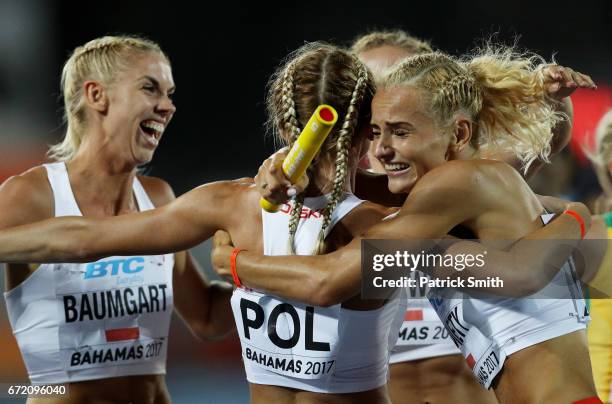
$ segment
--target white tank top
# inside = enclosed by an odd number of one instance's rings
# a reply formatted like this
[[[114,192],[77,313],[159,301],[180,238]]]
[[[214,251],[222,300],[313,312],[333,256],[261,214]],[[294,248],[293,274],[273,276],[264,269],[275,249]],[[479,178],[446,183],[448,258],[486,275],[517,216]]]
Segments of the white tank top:
[[[367,311],[348,310],[339,305],[323,308],[286,300],[245,288],[237,288],[232,296],[232,306],[242,347],[242,355],[248,381],[257,384],[274,385],[321,393],[346,393],[370,390],[386,384],[389,352],[395,342],[405,304],[405,297],[391,300],[379,309]],[[327,196],[306,198],[295,240],[297,254],[308,255],[313,252],[321,226],[322,216],[320,212],[327,203]],[[287,255],[289,213],[293,205],[285,204],[278,213],[263,212],[264,255]],[[363,202],[352,195],[346,195],[333,212],[327,234],[347,213]]]
[[[90,263],[42,264],[22,283],[4,295],[11,324],[32,384],[62,383],[133,375],[164,374],[169,326],[173,305],[172,282],[173,254],[150,256],[123,256],[109,257]],[[54,196],[56,217],[82,215],[72,192],[65,163],[45,164]],[[153,205],[139,181],[134,179],[133,190],[140,211],[154,209]]]
[[[554,338],[584,329],[590,319],[574,267],[572,257],[563,266],[549,284],[535,294],[522,298],[510,298],[469,294],[450,288],[430,289],[428,297],[455,343],[461,351],[473,373],[483,387],[490,388],[492,382],[503,367],[506,357],[520,350]],[[545,225],[555,215],[541,215],[542,220]]]

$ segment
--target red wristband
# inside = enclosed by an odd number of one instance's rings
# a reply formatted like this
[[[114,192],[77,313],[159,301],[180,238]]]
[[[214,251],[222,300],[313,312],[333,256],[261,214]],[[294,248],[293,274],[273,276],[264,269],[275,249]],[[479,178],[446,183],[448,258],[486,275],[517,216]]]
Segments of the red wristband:
[[[230,264],[231,272],[234,283],[237,287],[242,287],[242,283],[241,283],[237,273],[236,262],[237,257],[240,252],[245,250],[238,248],[234,248],[232,251],[230,258]]]
[[[578,213],[572,210],[565,210],[562,214],[567,214],[571,216],[577,220],[580,225],[581,237],[583,239],[584,239],[586,232],[584,220],[582,218]]]

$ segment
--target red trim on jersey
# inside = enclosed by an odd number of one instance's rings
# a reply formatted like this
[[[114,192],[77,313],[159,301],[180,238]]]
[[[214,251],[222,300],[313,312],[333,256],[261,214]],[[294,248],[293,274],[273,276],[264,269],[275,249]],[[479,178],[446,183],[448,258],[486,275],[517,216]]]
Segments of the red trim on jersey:
[[[407,310],[405,313],[404,317],[404,321],[422,321],[423,319],[423,310],[419,309],[420,310]]]
[[[470,353],[466,358],[467,363],[470,368],[473,369],[476,363],[476,362],[472,354]]]
[[[112,342],[128,340],[133,340],[138,339],[140,335],[139,332],[139,327],[135,327],[131,328],[127,328],[106,330],[105,333],[107,342]]]

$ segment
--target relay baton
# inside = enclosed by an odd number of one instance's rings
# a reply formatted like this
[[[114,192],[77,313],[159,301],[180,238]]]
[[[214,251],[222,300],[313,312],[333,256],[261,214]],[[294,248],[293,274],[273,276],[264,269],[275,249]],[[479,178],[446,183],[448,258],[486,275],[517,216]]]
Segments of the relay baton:
[[[337,120],[338,116],[336,111],[333,107],[323,104],[318,106],[284,160],[282,165],[282,169],[285,175],[292,183],[296,183],[300,177],[304,174],[316,154],[331,131]],[[272,213],[277,211],[280,206],[273,204],[264,198],[260,198],[260,206],[266,211]]]

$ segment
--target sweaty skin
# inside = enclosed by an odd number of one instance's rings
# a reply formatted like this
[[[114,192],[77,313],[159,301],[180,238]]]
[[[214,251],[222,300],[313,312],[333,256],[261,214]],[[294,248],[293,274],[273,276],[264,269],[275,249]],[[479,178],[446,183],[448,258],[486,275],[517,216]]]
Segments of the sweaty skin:
[[[261,232],[261,213],[258,207],[259,194],[250,180],[243,180],[210,184],[201,187],[154,211],[126,214],[119,217],[103,218],[67,218],[48,220],[36,225],[26,225],[0,232],[0,261],[13,262],[64,262],[74,260],[86,261],[110,255],[153,254],[183,250],[199,243],[220,229],[227,230],[238,246],[261,253],[263,249],[260,238]],[[298,402],[388,402],[384,387],[362,393],[343,395],[324,395],[296,391],[279,387],[257,385],[252,388],[253,402],[275,401]],[[329,236],[327,248],[332,249],[341,246],[376,223],[388,213],[385,209],[366,203],[353,211]],[[369,308],[380,303],[366,303],[352,299],[354,293],[345,297],[346,307],[357,309]],[[98,234],[108,234],[114,236],[101,238]]]
[[[36,224],[28,224],[0,231],[0,240],[13,240],[4,248],[0,248],[0,262],[60,262],[79,261],[86,262],[102,257],[114,255],[159,254],[171,251],[180,251],[196,245],[210,237],[218,230],[227,230],[237,245],[263,254],[261,212],[258,203],[260,196],[251,179],[242,180],[218,182],[201,186],[189,192],[170,203],[150,211],[126,214],[114,217],[69,217],[46,220]],[[252,402],[264,402],[273,397],[275,402],[344,403],[358,403],[362,402],[389,403],[385,386],[361,393],[349,394],[318,394],[275,386],[251,385]],[[388,209],[365,201],[350,213],[331,231],[326,241],[326,248],[332,250],[346,243],[388,215]],[[359,299],[346,299],[345,307],[360,310],[380,307],[381,302],[363,302]],[[182,285],[175,285],[178,294]],[[98,237],[106,233],[109,237]]]
[[[148,255],[164,251],[180,251],[200,243],[220,229],[228,231],[237,243],[254,251],[263,252],[261,213],[258,202],[259,196],[251,180],[226,181],[202,186],[153,211],[134,213],[134,202],[130,190],[136,167],[150,160],[161,135],[156,127],[165,127],[175,110],[170,98],[174,86],[171,77],[169,63],[163,58],[165,77],[128,70],[128,74],[139,73],[125,82],[118,80],[108,89],[94,80],[85,81],[83,90],[87,107],[87,128],[95,128],[84,135],[80,151],[82,162],[96,161],[102,155],[106,160],[100,164],[90,164],[90,176],[74,176],[75,167],[69,164],[68,170],[79,207],[91,206],[82,199],[108,194],[106,187],[93,188],[92,173],[122,170],[132,174],[120,177],[123,186],[112,188],[120,206],[103,207],[110,212],[83,211],[86,217],[75,217],[47,220],[52,214],[52,207],[38,217],[10,224],[15,227],[2,233],[13,242],[0,262],[85,262],[111,255],[130,255],[130,251],[146,251]],[[373,86],[367,72],[346,52],[327,45],[316,45],[316,49],[307,49],[315,56],[330,54],[328,67],[336,67],[343,72],[358,73],[354,90],[345,98],[332,91],[330,96],[323,94],[317,96],[345,102],[346,127],[334,135],[349,140],[348,161],[342,164],[347,172],[347,183],[351,184],[364,137],[360,130],[362,116],[368,116]],[[354,394],[316,394],[268,385],[252,387],[253,402],[359,402],[389,403],[385,386]],[[387,208],[363,202],[333,228],[323,247],[332,250],[344,244],[387,215]],[[333,186],[335,161],[329,158],[321,158],[314,173],[310,191],[312,195],[328,194]],[[345,306],[358,310],[379,308],[382,302],[364,302],[357,299],[345,302]],[[178,295],[191,285],[176,285]],[[367,100],[362,114],[359,110],[362,98]],[[161,107],[165,108],[165,116],[156,116]],[[32,220],[42,220],[41,227],[31,224]],[[337,190],[352,192],[351,185]],[[138,401],[135,397],[126,396],[125,401]],[[343,57],[341,64],[333,55]],[[331,87],[337,84],[329,78]],[[153,132],[143,128],[153,126]],[[81,186],[74,186],[76,181],[80,181]]]
[[[437,129],[423,109],[421,94],[409,87],[377,92],[373,105],[373,121],[375,129],[384,140],[377,157],[383,161],[409,163],[409,168],[389,175],[389,188],[394,192],[411,192],[398,214],[367,231],[362,238],[413,239],[440,239],[458,224],[472,231],[488,247],[507,248],[514,241],[542,227],[539,216],[543,211],[542,205],[518,173],[508,165],[497,161],[481,159],[467,146],[471,127],[469,121],[458,121],[456,137],[449,146],[444,137],[433,135]],[[584,342],[584,332],[576,332],[525,349],[512,355],[504,366],[504,372],[495,389],[498,399],[502,402],[522,401],[527,402],[560,402],[571,398],[580,399],[594,394],[587,352]],[[239,275],[246,285],[275,293],[300,286],[302,298],[315,300],[322,305],[331,304],[358,291],[360,284],[360,257],[359,240],[355,240],[346,247],[325,256],[262,257],[246,252],[238,256]],[[557,371],[543,383],[533,386],[533,381],[537,379],[538,372],[531,364],[533,360],[552,365],[561,359],[574,363],[574,367],[554,367]],[[578,226],[574,219],[563,216],[557,220],[571,221],[576,231]],[[215,258],[215,263],[228,262],[226,257]],[[452,153],[452,161],[444,161],[447,154]],[[521,384],[532,388],[516,389]]]
[[[118,76],[113,90],[104,89],[98,82],[88,81],[84,86],[85,95],[95,93],[91,100],[84,96],[87,107],[88,132],[76,156],[67,163],[70,184],[80,210],[85,216],[100,218],[136,212],[138,208],[132,189],[137,166],[150,161],[157,146],[140,130],[139,123],[146,119],[168,124],[175,109],[169,97],[175,88],[167,59],[154,51],[132,59],[129,68]],[[209,339],[221,337],[234,329],[229,299],[232,291],[222,284],[209,284],[201,276],[193,259],[188,253],[177,250],[173,272],[173,285],[180,293],[174,293],[174,306],[196,337]],[[117,377],[69,383],[69,395],[53,398],[28,398],[29,403],[50,403],[67,404],[121,402],[169,403],[171,400],[166,387],[164,375],[146,375]],[[0,188],[0,232],[9,228],[52,218],[55,214],[54,197],[44,167],[36,167],[4,182]],[[154,206],[164,206],[176,198],[169,185],[158,178],[138,176]],[[39,266],[24,264],[9,264],[5,273],[7,290],[12,290],[28,278]],[[62,236],[51,231],[44,236],[49,240],[58,240]],[[145,233],[133,233],[134,240],[143,237]],[[29,240],[23,239],[24,248],[28,249]],[[103,234],[92,228],[98,239]],[[27,259],[21,262],[37,262]]]
[[[396,363],[390,365],[391,375],[389,383],[391,397],[394,402],[407,404],[424,402],[437,403],[444,403],[447,397],[452,396],[457,403],[481,403],[496,402],[494,395],[485,391],[478,386],[461,355],[449,355],[444,357]],[[390,194],[387,190],[387,176],[369,174],[371,173],[385,174],[385,168],[376,157],[376,139],[372,139],[367,155],[368,169],[369,173],[361,172],[357,179],[356,193],[359,197],[391,206],[401,206],[407,194]],[[387,71],[403,59],[414,54],[408,49],[391,45],[381,45],[356,54],[370,69],[376,77],[382,78]],[[551,155],[561,150],[569,141],[571,137],[572,105],[568,96],[557,104],[557,111],[564,113],[569,119],[562,122],[554,128],[554,135],[551,145]],[[521,162],[511,153],[501,153],[495,150],[480,150],[483,157],[505,161],[517,169],[521,170]],[[544,162],[536,160],[525,174],[526,178],[532,176]],[[550,66],[544,70],[551,79],[554,74],[564,70],[556,66]],[[555,89],[548,85],[553,100],[560,97],[554,97],[564,86]],[[419,377],[424,373],[428,377]]]
[[[490,240],[513,240],[542,228],[539,217],[543,209],[538,200],[514,169],[503,163],[488,160],[450,161],[427,173],[416,185],[397,215],[372,227],[361,237],[376,239],[424,239],[441,238],[455,226],[461,224],[473,231],[487,246],[501,247]],[[321,305],[331,305],[357,293],[361,285],[360,258],[360,239],[355,239],[345,247],[333,253],[321,256],[260,256],[248,251],[238,254],[237,266],[241,281],[247,286],[286,296],[291,289],[293,298]],[[590,363],[583,360],[587,354],[583,331],[571,334],[527,348],[511,356],[504,366],[504,374],[513,377],[502,377],[495,393],[502,402],[523,399],[527,402],[558,402],[569,395],[581,398],[593,393],[589,378],[581,379],[580,374],[590,374]],[[561,367],[555,376],[539,382],[539,390],[516,390],[518,384],[533,380],[539,371],[529,365],[534,358],[545,363],[558,363],[559,357],[548,349],[552,347],[564,351],[564,360],[574,363],[573,367]],[[215,252],[215,264],[227,265],[229,261],[228,246]],[[562,215],[554,223],[563,221],[576,232],[580,229],[574,218]],[[566,386],[558,396],[557,392],[569,376],[575,382]],[[462,191],[463,198],[454,197],[458,189]],[[227,269],[220,272],[227,275]],[[442,210],[446,215],[439,215]]]

